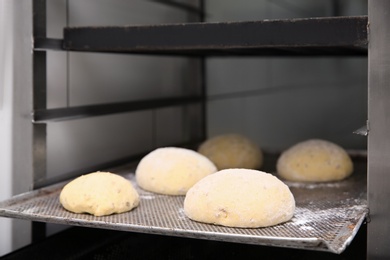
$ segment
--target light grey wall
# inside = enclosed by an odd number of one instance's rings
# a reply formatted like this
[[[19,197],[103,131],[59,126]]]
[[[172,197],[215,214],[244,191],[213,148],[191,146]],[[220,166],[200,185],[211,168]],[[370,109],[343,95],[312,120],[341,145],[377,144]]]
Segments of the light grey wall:
[[[22,1],[2,0],[0,4],[0,164],[2,168],[0,175],[0,201],[7,199],[12,196],[31,190],[32,178],[32,127],[30,115],[32,104],[32,72],[31,39],[32,29],[31,25],[32,15],[32,8],[31,1]],[[30,222],[13,219],[0,218],[0,256],[26,244],[30,242]]]
[[[351,133],[365,124],[367,116],[367,58],[298,58],[266,58],[246,57],[244,58],[211,58],[207,61],[208,121],[208,136],[229,132],[241,133],[250,137],[266,150],[273,151],[280,151],[297,142],[310,138],[321,138],[333,141],[349,149],[366,149],[366,138]],[[297,1],[279,0],[272,1],[263,0],[225,1],[209,0],[206,4],[209,21],[232,21],[266,19],[278,19],[328,16],[333,15],[335,7],[331,5],[333,1],[324,0],[318,1],[301,0]],[[340,1],[340,5],[336,9],[340,14],[357,15],[366,15],[366,1]]]

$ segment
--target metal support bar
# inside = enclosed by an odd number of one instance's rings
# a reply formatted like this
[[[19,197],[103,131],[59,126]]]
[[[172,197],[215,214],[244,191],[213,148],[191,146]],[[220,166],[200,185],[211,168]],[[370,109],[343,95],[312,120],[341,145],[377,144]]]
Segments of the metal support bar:
[[[390,233],[390,166],[389,162],[390,154],[390,104],[389,100],[390,94],[390,55],[389,51],[390,33],[390,18],[389,14],[390,6],[390,1],[386,0],[368,0],[369,27],[368,83],[368,119],[369,123],[368,146],[368,204],[370,211],[370,221],[368,225],[368,236],[367,234],[368,246],[367,251],[368,259],[390,259],[390,245],[389,241]]]
[[[47,94],[46,85],[46,52],[41,52],[33,51],[33,106],[33,110],[46,108],[47,101],[46,92]],[[47,158],[46,153],[46,125],[33,125],[33,131],[32,135],[33,141],[33,150],[31,151],[33,155],[33,188],[36,188],[35,184],[46,177],[46,162]],[[46,37],[46,0],[33,0],[33,38]],[[32,240],[37,241],[45,237],[46,235],[45,225],[32,222]]]
[[[152,2],[157,2],[165,5],[170,6],[181,9],[185,11],[190,12],[201,15],[203,15],[203,10],[194,6],[187,4],[182,3],[173,1],[171,0],[148,0]]]
[[[184,105],[201,102],[202,98],[198,96],[191,97],[183,97],[169,98],[146,100],[126,102],[106,104],[82,106],[50,109],[38,109],[33,111],[33,123],[44,123],[56,121],[61,121],[78,119],[90,117],[121,113],[151,109],[173,106]]]
[[[34,38],[34,50],[57,50],[64,50],[63,47],[63,40],[61,39],[45,38],[41,37],[38,37]]]
[[[47,100],[46,89],[46,52],[39,52],[33,51],[33,109],[35,110],[46,109]],[[46,177],[46,126],[39,126],[33,125],[33,144],[34,172],[33,180],[36,181]],[[33,3],[34,20],[33,27],[33,37],[42,37],[46,36],[46,0],[34,0]]]
[[[367,15],[357,17],[337,17],[273,20],[267,20],[248,22],[195,23],[174,24],[146,26],[132,26],[88,27],[64,28],[64,49],[71,51],[81,51],[135,53],[166,54],[222,55],[233,54],[245,55],[264,54],[264,50],[268,51],[277,49],[282,51],[303,54],[311,51],[315,53],[322,52],[326,54],[339,53],[345,53],[366,54],[367,36]]]
[[[201,135],[202,140],[206,140],[208,136],[207,127],[208,129],[207,118],[207,79],[206,81],[207,76],[206,71],[207,73],[206,66],[206,59],[204,56],[200,61],[200,68],[201,80],[200,85],[201,83],[201,93],[203,101],[202,100],[201,108],[202,118]],[[200,17],[200,22],[205,22],[205,1],[203,0],[199,0],[199,7],[202,11],[202,13]]]

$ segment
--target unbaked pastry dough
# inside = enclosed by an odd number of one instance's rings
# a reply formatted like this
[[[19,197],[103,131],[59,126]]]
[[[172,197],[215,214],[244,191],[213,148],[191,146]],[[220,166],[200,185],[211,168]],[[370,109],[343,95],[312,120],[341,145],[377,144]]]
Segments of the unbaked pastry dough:
[[[157,193],[169,195],[185,195],[189,188],[190,188],[197,182],[204,177],[217,171],[216,167],[209,159],[193,150],[176,147],[163,147],[155,150],[146,155],[139,163],[136,170],[136,180],[138,185],[145,190]]]
[[[248,169],[225,169],[204,178],[196,184],[187,192],[184,203],[184,212],[190,219],[201,222],[232,227],[253,228],[270,226],[285,222],[291,219],[295,210],[295,201],[293,195],[287,186],[275,176],[261,171]]]
[[[263,154],[259,146],[245,136],[237,134],[225,134],[210,138],[200,145],[198,152],[206,156],[216,165],[219,170],[231,168],[239,168],[256,169],[260,169],[263,163]]]
[[[344,179],[352,174],[353,170],[353,164],[351,159],[347,152],[341,147],[331,142],[318,139],[312,139],[296,144],[282,153],[277,162],[277,171],[280,177],[290,181],[311,182],[321,182],[338,181]]]
[[[96,172],[84,175],[77,178],[65,185],[60,194],[60,202],[65,209],[75,213],[89,213],[96,216],[111,215],[109,214],[126,212],[131,210],[139,205],[139,195],[132,185],[130,181],[119,175],[107,172]]]

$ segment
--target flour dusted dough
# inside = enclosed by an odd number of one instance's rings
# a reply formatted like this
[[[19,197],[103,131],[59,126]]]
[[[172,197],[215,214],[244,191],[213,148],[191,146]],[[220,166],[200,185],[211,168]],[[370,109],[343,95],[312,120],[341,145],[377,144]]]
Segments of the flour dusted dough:
[[[285,222],[291,219],[295,210],[295,201],[293,195],[285,184],[274,176],[261,171],[248,169],[225,169],[206,177],[193,186],[186,195],[184,203],[184,212],[190,219],[201,222],[232,227],[253,228],[270,226]]]
[[[331,142],[317,139],[312,139],[297,144],[283,152],[279,158],[277,164],[277,173],[283,178],[290,181],[313,182],[324,182],[341,180],[351,175],[353,171],[353,164],[351,159],[345,150],[341,147]]]
[[[262,166],[263,160],[263,154],[260,148],[252,141],[246,137],[238,134],[224,134],[209,139],[200,145],[198,152],[204,155],[210,159],[216,165],[219,170],[231,168],[237,168],[258,169]]]
[[[136,180],[139,186],[144,189],[156,193],[171,195],[185,195],[189,188],[190,188],[197,182],[204,177],[217,171],[216,167],[209,159],[193,150],[176,147],[166,147],[162,148],[159,148],[149,153],[139,163],[136,170]]]
[[[97,216],[109,215],[115,213],[120,213],[128,211],[138,206],[139,202],[139,195],[130,182],[121,176],[107,172],[94,172],[77,178],[65,185],[60,194],[60,202],[65,209],[75,213],[88,213]]]

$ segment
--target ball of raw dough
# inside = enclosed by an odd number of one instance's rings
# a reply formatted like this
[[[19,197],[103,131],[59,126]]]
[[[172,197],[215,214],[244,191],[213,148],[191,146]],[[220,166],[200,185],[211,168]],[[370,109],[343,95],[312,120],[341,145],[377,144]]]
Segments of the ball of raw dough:
[[[209,139],[200,145],[198,152],[206,156],[216,165],[219,170],[231,168],[237,168],[258,169],[262,166],[263,162],[263,154],[260,148],[252,141],[244,136],[237,134],[227,134],[223,135],[220,135]]]
[[[296,144],[282,153],[277,162],[277,173],[283,178],[290,181],[313,182],[324,182],[341,180],[351,175],[353,171],[353,164],[351,158],[343,148],[331,142],[317,139],[312,139]]]
[[[126,212],[131,210],[139,205],[139,195],[132,185],[130,181],[119,175],[107,172],[96,172],[84,175],[77,178],[65,185],[60,194],[60,202],[65,209],[75,213],[89,213],[96,216],[111,215],[109,214]]]
[[[295,210],[295,201],[293,195],[287,186],[275,176],[261,171],[248,169],[225,169],[204,178],[196,184],[187,192],[184,203],[184,212],[190,219],[201,222],[225,226],[234,227],[253,228],[270,226],[285,222],[291,219]]]
[[[163,148],[159,148],[149,153],[139,163],[136,170],[136,180],[139,186],[144,189],[156,193],[171,195],[185,195],[189,188],[190,188],[197,182],[204,177],[217,171],[216,166],[206,157],[192,150],[183,148],[173,147],[165,147]]]

